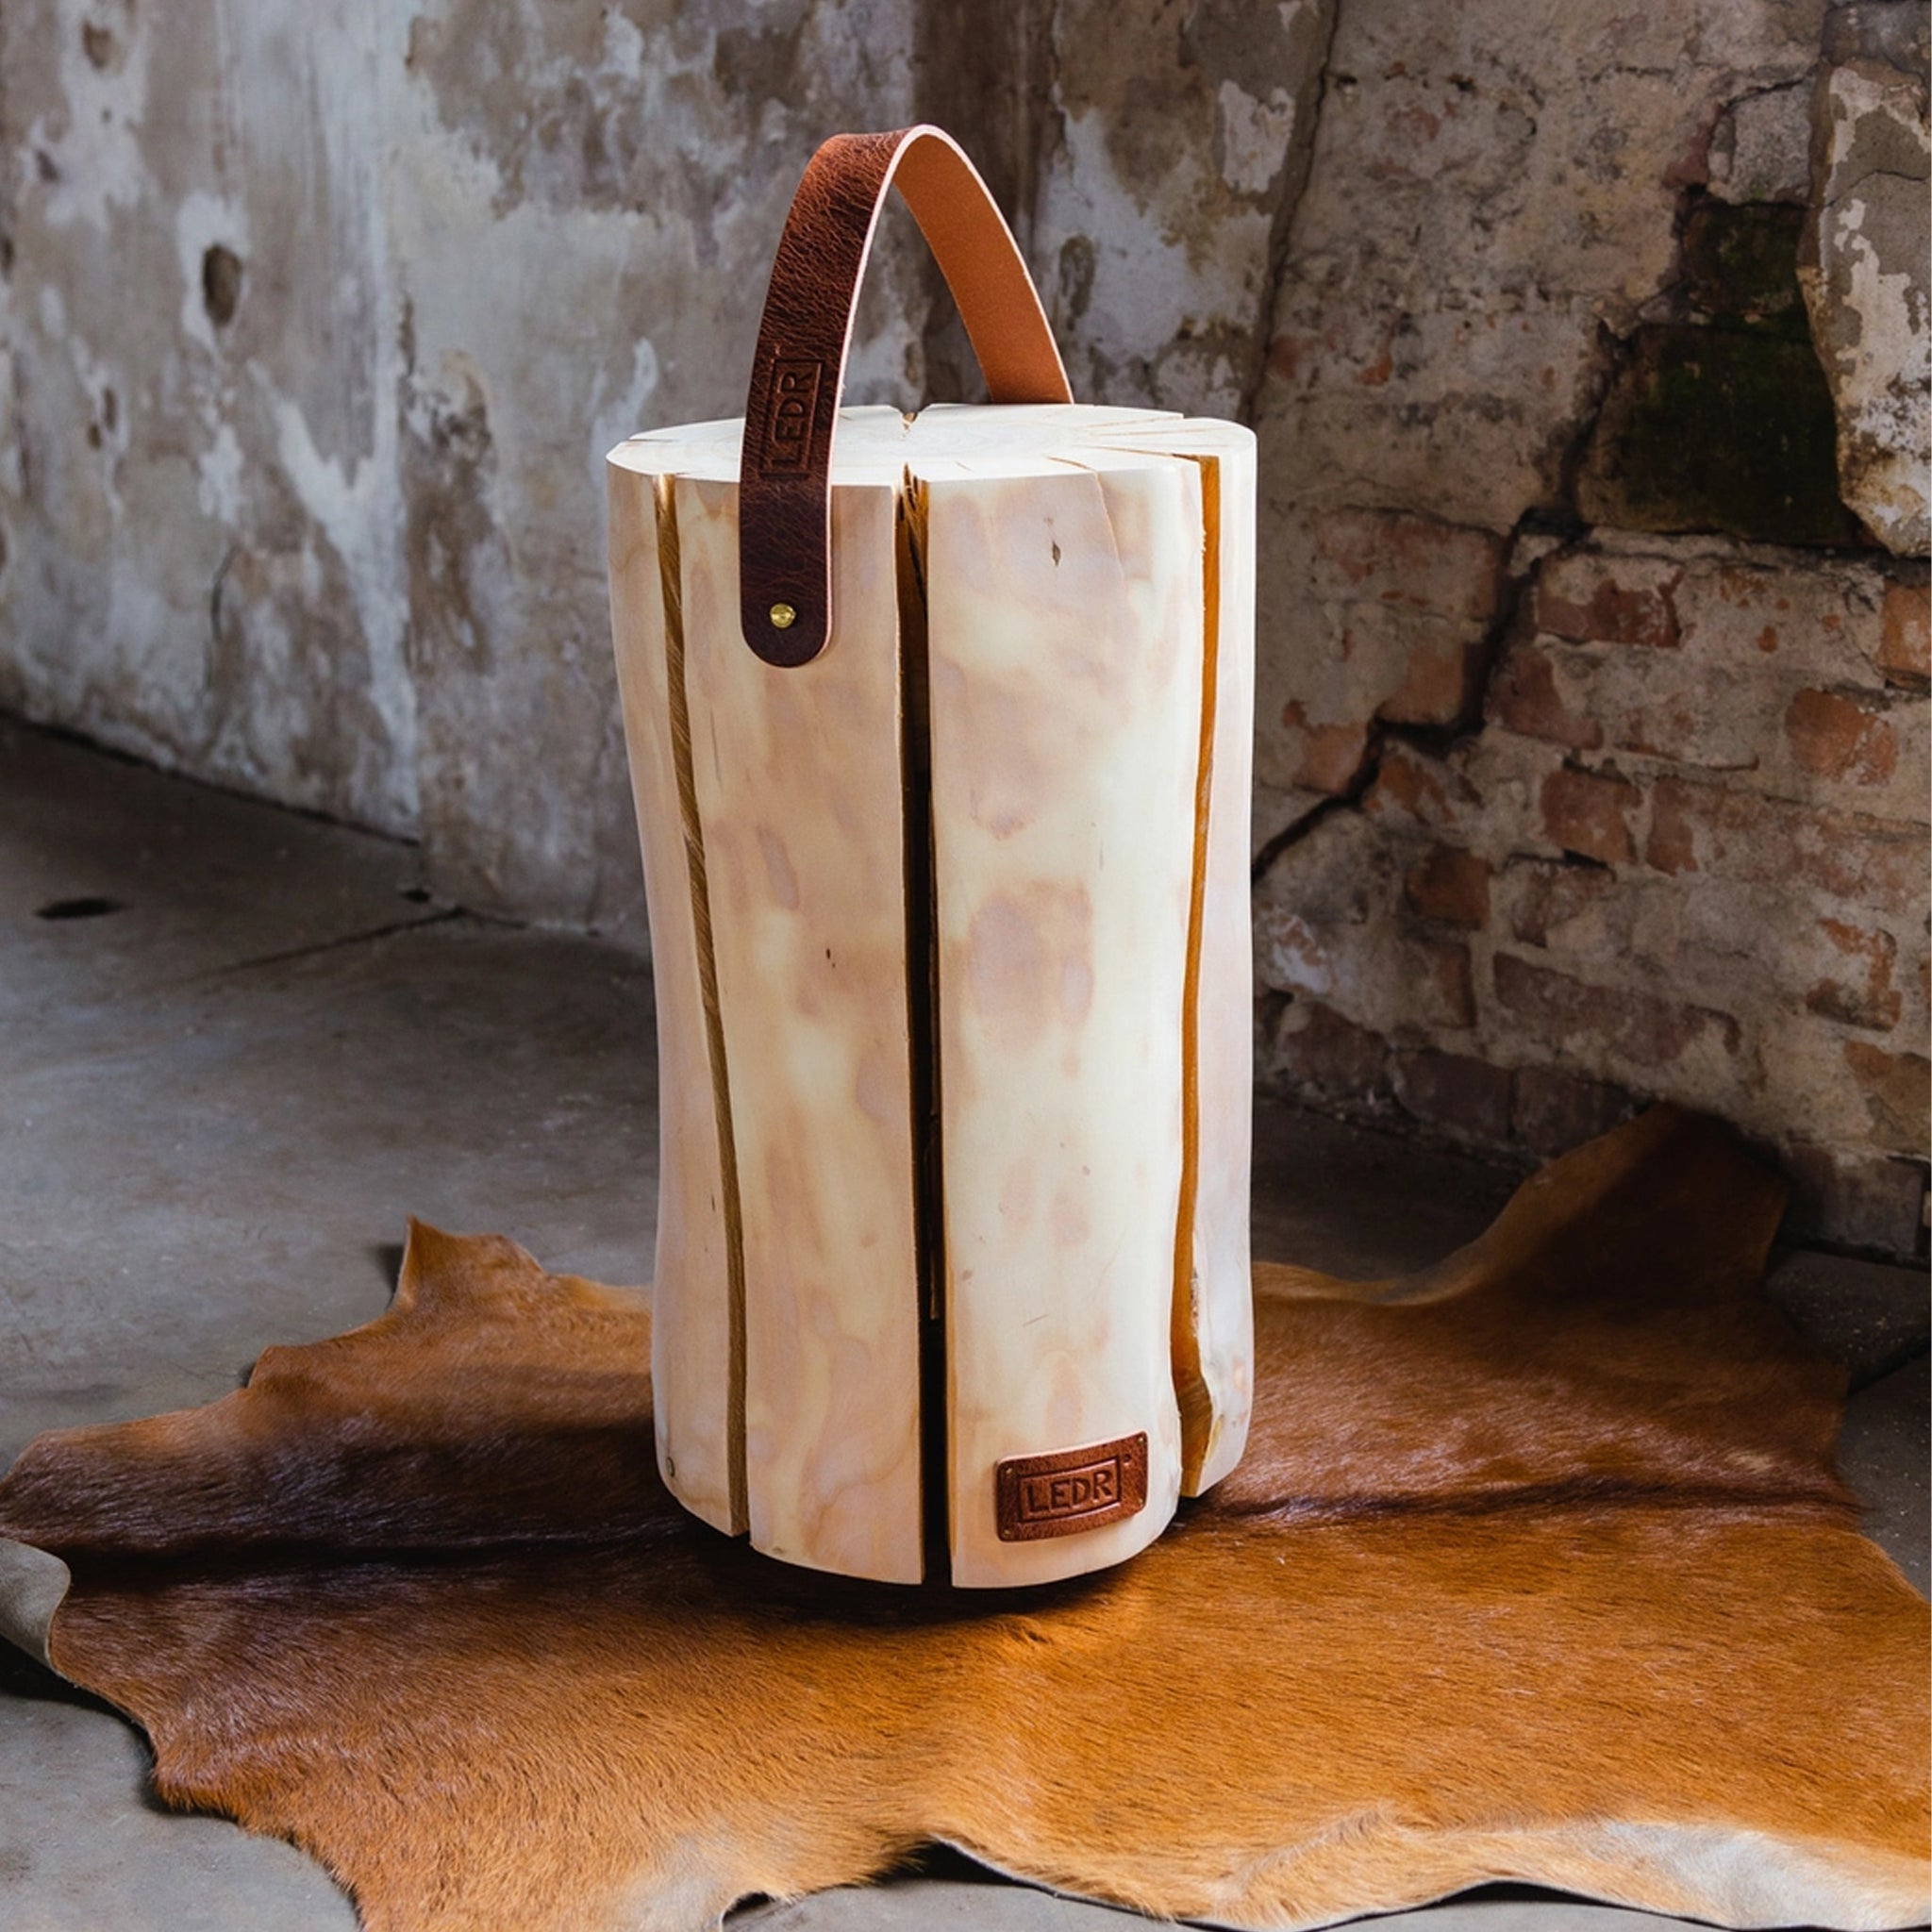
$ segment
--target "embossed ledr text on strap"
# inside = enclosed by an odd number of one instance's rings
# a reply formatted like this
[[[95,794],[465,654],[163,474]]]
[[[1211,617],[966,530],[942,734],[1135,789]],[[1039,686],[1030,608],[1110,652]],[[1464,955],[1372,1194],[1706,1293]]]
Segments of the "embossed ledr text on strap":
[[[770,399],[751,458],[761,475],[767,475],[797,473],[808,468],[817,429],[817,414],[825,366],[816,358],[777,354],[773,356],[768,391]]]

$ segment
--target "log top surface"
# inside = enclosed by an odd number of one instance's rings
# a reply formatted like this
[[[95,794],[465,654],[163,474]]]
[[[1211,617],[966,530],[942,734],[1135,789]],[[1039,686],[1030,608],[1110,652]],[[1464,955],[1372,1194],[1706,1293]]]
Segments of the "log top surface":
[[[1175,412],[1078,405],[939,405],[909,414],[886,406],[841,408],[832,467],[833,481],[843,484],[896,483],[908,469],[924,478],[947,475],[1033,475],[1067,463],[1094,468],[1252,446],[1253,433],[1242,425],[1220,419],[1185,417]],[[744,421],[735,418],[647,431],[619,444],[608,455],[610,464],[643,475],[670,474],[709,480],[736,480]]]

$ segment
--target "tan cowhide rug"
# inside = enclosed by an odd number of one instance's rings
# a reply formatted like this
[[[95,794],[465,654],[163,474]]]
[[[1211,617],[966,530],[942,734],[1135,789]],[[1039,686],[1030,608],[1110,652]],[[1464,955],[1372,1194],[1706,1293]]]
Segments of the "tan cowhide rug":
[[[879,1874],[934,1840],[1039,1885],[1220,1925],[1305,1927],[1511,1878],[1733,1925],[1907,1926],[1927,1912],[1927,1607],[1858,1526],[1832,1462],[1842,1380],[1757,1292],[1780,1188],[1712,1125],[1657,1110],[1531,1178],[1484,1239],[1414,1278],[1357,1287],[1283,1266],[1257,1270],[1261,1400],[1248,1460],[1141,1558],[1080,1584],[1001,1599],[843,1584],[772,1564],[686,1519],[654,1477],[642,1298],[542,1270],[508,1241],[413,1230],[392,1309],[347,1336],[263,1355],[247,1388],[197,1411],[37,1439],[0,1487],[0,1530],[68,1565],[17,1548],[0,1570],[16,1636],[146,1728],[162,1795],[307,1846],[383,1931],[706,1926],[743,1894],[795,1894]]]

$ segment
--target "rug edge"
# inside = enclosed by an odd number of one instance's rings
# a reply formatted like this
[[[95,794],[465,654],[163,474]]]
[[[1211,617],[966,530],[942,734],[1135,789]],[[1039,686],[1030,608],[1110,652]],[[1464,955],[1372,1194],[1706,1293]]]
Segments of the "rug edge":
[[[66,1563],[53,1554],[25,1542],[0,1536],[0,1637],[60,1675],[50,1656],[51,1626],[55,1616],[72,1588],[72,1574]]]
[[[1932,1861],[1812,1840],[1777,1838],[1747,1826],[1657,1824],[1603,1818],[1593,1825],[1431,1835],[1415,1889],[1365,1904],[1310,1903],[1299,1912],[1266,1895],[1177,1914],[1178,1923],[1226,1932],[1322,1932],[1358,1921],[1441,1905],[1491,1883],[1536,1885],[1582,1903],[1690,1919],[1741,1932],[1804,1927],[1825,1932],[1913,1932],[1932,1920]],[[934,1840],[1016,1884],[1071,1900],[1135,1910],[1133,1902],[1025,1874],[953,1836]]]

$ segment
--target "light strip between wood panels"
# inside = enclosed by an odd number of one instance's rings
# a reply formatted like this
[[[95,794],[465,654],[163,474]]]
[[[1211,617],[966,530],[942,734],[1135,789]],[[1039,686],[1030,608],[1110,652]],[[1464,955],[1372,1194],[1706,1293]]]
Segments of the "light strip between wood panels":
[[[734,1533],[743,1534],[749,1523],[745,1448],[745,1277],[741,1199],[724,1040],[719,998],[703,835],[697,802],[687,686],[680,548],[673,476],[654,478],[658,531],[658,546],[664,608],[671,740],[682,824],[719,1148],[728,1286],[729,1377],[726,1422],[730,1508]]]

